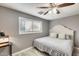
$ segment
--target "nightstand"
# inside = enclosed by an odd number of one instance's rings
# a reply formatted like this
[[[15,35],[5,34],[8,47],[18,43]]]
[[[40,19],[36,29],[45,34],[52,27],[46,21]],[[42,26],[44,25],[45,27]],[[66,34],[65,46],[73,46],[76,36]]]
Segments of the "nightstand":
[[[6,39],[3,39],[6,37],[0,37],[0,48],[7,47],[8,45],[9,49],[9,55],[12,56],[12,43],[8,41],[10,40]],[[7,36],[6,38],[8,38]]]

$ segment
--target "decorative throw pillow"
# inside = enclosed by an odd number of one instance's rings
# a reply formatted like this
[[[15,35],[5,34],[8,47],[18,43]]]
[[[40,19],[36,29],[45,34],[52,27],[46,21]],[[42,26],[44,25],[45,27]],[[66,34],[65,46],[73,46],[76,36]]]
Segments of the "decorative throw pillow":
[[[71,37],[70,35],[65,35],[65,39],[67,40],[72,38]]]
[[[55,38],[57,38],[57,33],[50,33],[50,35],[48,36]]]
[[[65,34],[58,34],[58,38],[63,39],[65,39]]]

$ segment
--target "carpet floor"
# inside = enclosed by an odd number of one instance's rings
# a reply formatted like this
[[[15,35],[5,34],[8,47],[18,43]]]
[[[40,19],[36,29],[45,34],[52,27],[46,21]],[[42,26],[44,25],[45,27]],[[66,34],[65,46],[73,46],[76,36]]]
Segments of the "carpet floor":
[[[13,56],[50,56],[46,53],[42,52],[35,48],[31,48],[31,49],[21,51],[21,52],[13,54]],[[74,51],[73,56],[79,56],[79,52],[75,52]]]
[[[22,51],[22,52],[17,53],[12,56],[48,56],[48,54],[40,51],[35,48],[30,48],[32,49]]]

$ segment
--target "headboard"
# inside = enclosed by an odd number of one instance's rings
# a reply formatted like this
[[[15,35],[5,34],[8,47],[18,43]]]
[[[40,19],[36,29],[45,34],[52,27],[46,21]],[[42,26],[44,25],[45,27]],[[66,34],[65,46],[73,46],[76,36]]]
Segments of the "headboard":
[[[55,25],[51,30],[50,28],[50,33],[54,32],[60,34],[58,33],[64,34],[71,35],[72,39],[74,39],[75,35],[74,37],[75,34],[74,33],[75,31],[71,29],[66,27],[67,26],[59,25]]]

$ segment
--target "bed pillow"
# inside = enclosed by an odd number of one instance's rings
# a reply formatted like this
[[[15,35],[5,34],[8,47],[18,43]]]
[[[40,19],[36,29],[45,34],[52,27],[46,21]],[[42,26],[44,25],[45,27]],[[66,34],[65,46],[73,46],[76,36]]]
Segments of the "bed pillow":
[[[67,40],[72,38],[71,37],[70,35],[65,35],[65,39]]]
[[[50,33],[49,36],[55,38],[57,38],[57,33]]]
[[[65,39],[65,34],[58,34],[58,38],[63,39]]]

